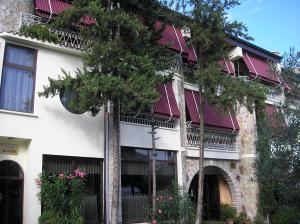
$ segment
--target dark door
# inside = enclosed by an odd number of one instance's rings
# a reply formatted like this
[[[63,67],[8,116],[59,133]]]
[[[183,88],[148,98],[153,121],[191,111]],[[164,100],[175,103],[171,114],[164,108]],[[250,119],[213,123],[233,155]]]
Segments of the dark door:
[[[210,220],[215,220],[220,218],[220,198],[219,193],[218,176],[216,175],[204,175],[204,185],[203,204],[203,210],[204,218]]]
[[[1,161],[0,164],[0,224],[22,224],[23,198],[23,173],[21,169],[18,164],[12,161]]]

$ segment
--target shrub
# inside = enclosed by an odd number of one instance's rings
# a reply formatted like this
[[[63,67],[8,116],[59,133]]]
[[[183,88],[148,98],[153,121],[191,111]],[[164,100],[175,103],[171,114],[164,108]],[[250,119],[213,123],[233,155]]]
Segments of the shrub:
[[[243,212],[241,212],[236,218],[235,216],[234,223],[235,224],[244,224],[247,218],[247,214]]]
[[[84,224],[84,214],[83,210],[84,206],[84,201],[85,187],[84,178],[85,174],[76,169],[74,175],[70,174],[68,175],[61,173],[58,175],[50,173],[43,172],[40,176],[36,181],[40,188],[39,198],[41,202],[42,208],[42,212],[38,222],[41,224]]]
[[[221,218],[221,220],[225,221],[229,219],[233,219],[232,220],[236,217],[236,209],[227,204],[221,204],[220,214]]]
[[[266,224],[265,219],[262,215],[258,214],[257,214],[254,219],[253,222],[253,224],[265,224],[265,222]]]
[[[153,215],[152,208],[148,208],[148,220],[150,223],[167,224],[176,224],[181,223],[190,224],[194,224],[195,220],[195,207],[187,194],[182,193],[182,188],[173,183],[170,189],[158,192],[156,202],[156,210]],[[154,221],[153,219],[154,216]]]
[[[47,41],[55,43],[59,43],[59,39],[57,35],[51,32],[47,26],[45,25],[39,24],[36,24],[32,25],[25,25],[21,27],[20,32],[33,38],[36,38],[43,41]]]

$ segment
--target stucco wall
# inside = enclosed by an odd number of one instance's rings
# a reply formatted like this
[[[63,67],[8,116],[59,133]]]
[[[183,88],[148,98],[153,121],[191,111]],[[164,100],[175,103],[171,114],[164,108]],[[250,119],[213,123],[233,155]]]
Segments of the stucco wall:
[[[8,159],[17,161],[21,166],[24,172],[24,206],[23,213],[24,219],[23,224],[36,224],[41,210],[37,195],[40,189],[35,185],[34,180],[42,170],[42,158],[43,154],[103,158],[103,150],[104,146],[103,135],[103,113],[93,117],[86,113],[79,115],[73,114],[67,111],[62,104],[58,96],[48,99],[38,96],[38,92],[43,91],[43,85],[48,85],[48,77],[56,78],[61,72],[61,67],[74,74],[74,70],[79,66],[83,66],[79,54],[73,54],[35,45],[36,44],[20,39],[21,42],[15,41],[15,43],[37,49],[37,64],[35,89],[34,114],[29,114],[0,110],[0,140],[11,143],[18,144],[19,148],[19,153],[17,156],[0,154],[0,160]],[[5,45],[5,40],[0,38],[0,70],[2,71],[3,54]]]
[[[21,12],[32,13],[34,9],[34,1],[32,0],[1,0],[0,3],[0,32],[5,31],[17,31],[19,28]]]

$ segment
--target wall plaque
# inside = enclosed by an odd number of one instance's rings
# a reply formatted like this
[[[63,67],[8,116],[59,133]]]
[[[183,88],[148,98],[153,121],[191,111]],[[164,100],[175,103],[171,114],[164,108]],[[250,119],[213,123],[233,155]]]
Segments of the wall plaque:
[[[18,145],[10,143],[6,143],[0,142],[0,154],[13,155],[18,155]]]

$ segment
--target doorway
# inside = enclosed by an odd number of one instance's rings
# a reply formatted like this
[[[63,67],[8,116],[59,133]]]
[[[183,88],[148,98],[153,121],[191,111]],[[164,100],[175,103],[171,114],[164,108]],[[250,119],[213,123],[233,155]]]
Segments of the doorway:
[[[24,179],[24,175],[22,170],[18,163],[8,160],[0,161],[0,224],[22,224],[23,208],[23,197]]]

